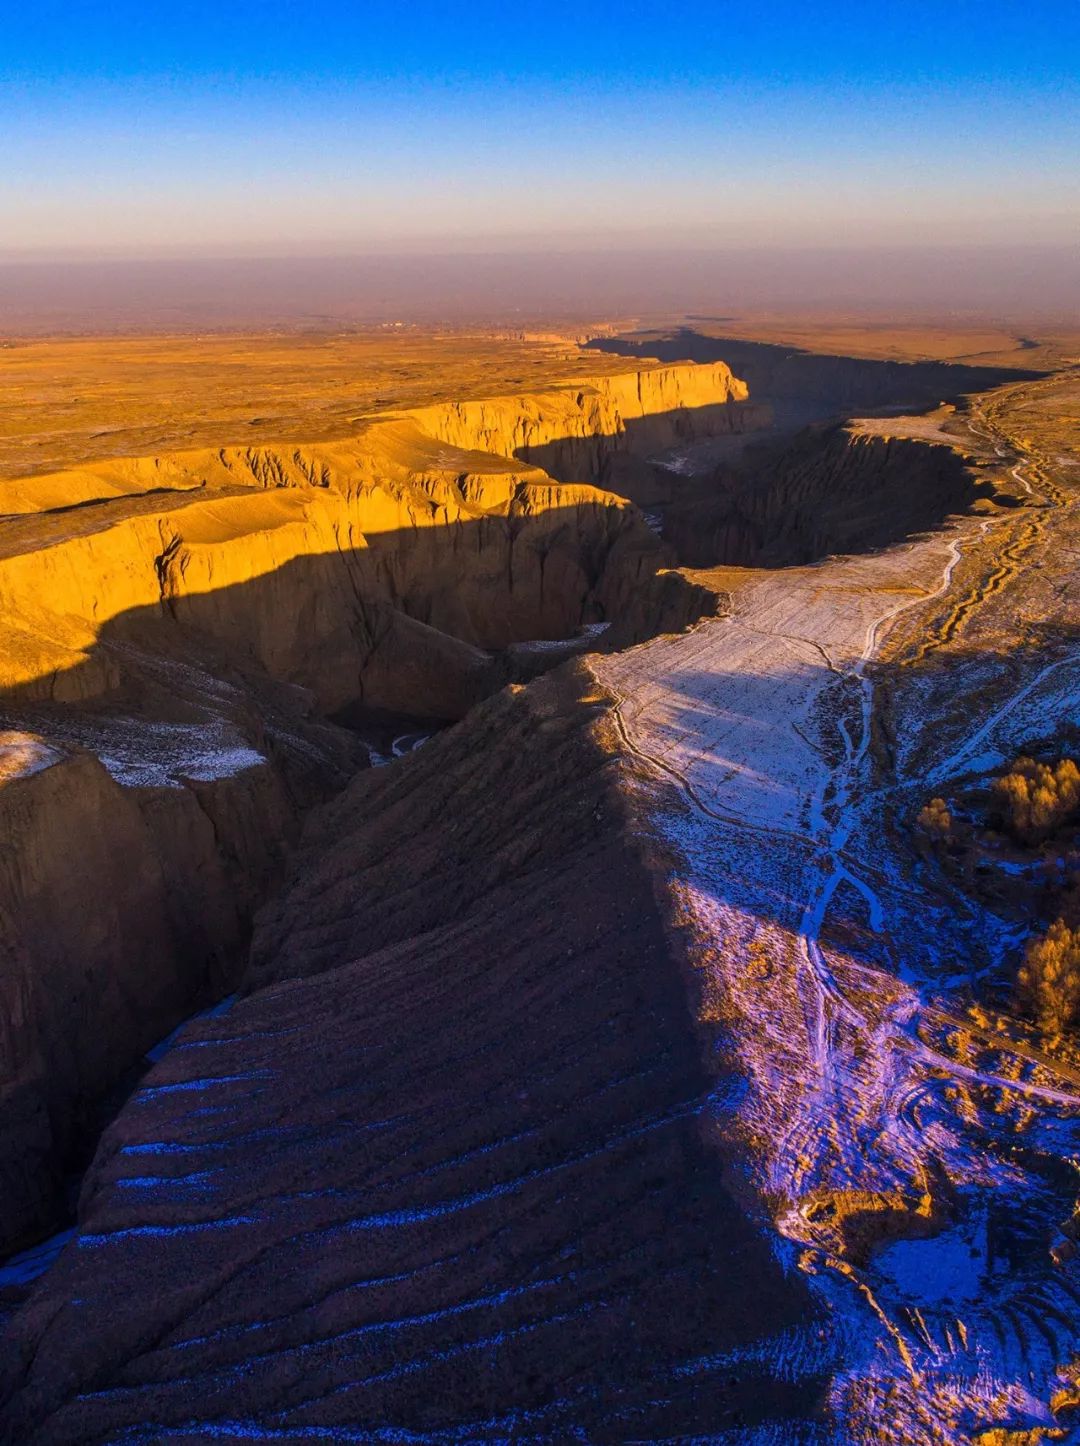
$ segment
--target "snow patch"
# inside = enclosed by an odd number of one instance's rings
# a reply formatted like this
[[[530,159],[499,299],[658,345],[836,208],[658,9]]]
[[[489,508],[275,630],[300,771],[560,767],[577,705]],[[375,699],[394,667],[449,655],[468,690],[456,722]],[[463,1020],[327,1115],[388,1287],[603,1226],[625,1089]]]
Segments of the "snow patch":
[[[951,1229],[931,1238],[896,1241],[879,1254],[874,1261],[875,1273],[900,1294],[923,1305],[959,1304],[977,1299],[982,1291],[988,1266],[987,1234],[986,1221],[984,1217],[973,1227]]]
[[[236,775],[248,769],[263,766],[267,760],[224,720],[216,718],[199,723],[173,723],[124,717],[98,718],[74,715],[64,719],[64,741],[94,753],[115,781],[126,787],[182,788],[184,780],[209,782]],[[47,767],[62,756],[56,749],[45,748],[37,767]]]
[[[36,1279],[51,1267],[75,1233],[74,1229],[65,1229],[40,1244],[9,1257],[0,1267],[0,1288],[27,1284]]]
[[[47,744],[40,738],[33,734],[16,731],[0,731],[0,784],[39,773],[61,761],[64,755],[61,751]]]

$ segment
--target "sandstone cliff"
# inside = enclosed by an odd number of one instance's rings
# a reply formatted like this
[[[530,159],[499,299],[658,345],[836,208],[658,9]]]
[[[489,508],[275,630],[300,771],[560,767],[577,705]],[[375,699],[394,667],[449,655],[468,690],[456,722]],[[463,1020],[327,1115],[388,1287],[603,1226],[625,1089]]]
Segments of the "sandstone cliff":
[[[331,725],[387,715],[450,722],[511,677],[528,677],[588,641],[553,650],[515,650],[523,640],[573,639],[584,624],[610,622],[620,642],[685,625],[714,605],[710,594],[660,570],[667,553],[630,502],[592,485],[610,454],[628,455],[672,437],[739,425],[745,390],[724,367],[657,369],[522,397],[431,408],[361,423],[350,441],[293,446],[232,447],[89,464],[72,472],[0,484],[0,605],[7,625],[0,641],[0,720],[57,760],[46,770],[13,769],[0,794],[10,814],[8,869],[0,872],[0,1000],[9,1007],[0,1077],[0,1242],[14,1243],[41,1226],[103,1098],[151,1043],[231,978],[242,954],[252,911],[273,883],[287,843],[307,808],[339,788],[363,753],[354,737]],[[547,448],[564,469],[559,482],[526,454]],[[91,814],[71,810],[70,795],[77,781]],[[131,855],[140,861],[120,888],[116,876]]]
[[[96,464],[72,472],[0,485],[0,510],[16,520],[0,543],[0,597],[10,629],[0,653],[0,687],[26,689],[26,696],[85,700],[117,686],[119,663],[105,642],[165,602],[169,617],[225,634],[271,673],[314,688],[327,711],[356,700],[356,682],[324,664],[355,643],[347,620],[362,603],[361,633],[395,630],[377,611],[382,605],[472,646],[495,650],[521,638],[569,636],[582,622],[617,616],[664,559],[634,508],[589,484],[608,473],[612,459],[746,425],[745,389],[725,366],[657,368],[531,395],[438,406],[366,425],[352,442],[286,448],[228,448]],[[457,717],[479,659],[448,647],[439,666],[466,677],[451,708],[444,698],[412,698],[413,711]],[[230,590],[284,573],[289,579],[267,590],[255,616]],[[375,685],[371,707],[401,706]],[[312,578],[298,589],[301,570]]]

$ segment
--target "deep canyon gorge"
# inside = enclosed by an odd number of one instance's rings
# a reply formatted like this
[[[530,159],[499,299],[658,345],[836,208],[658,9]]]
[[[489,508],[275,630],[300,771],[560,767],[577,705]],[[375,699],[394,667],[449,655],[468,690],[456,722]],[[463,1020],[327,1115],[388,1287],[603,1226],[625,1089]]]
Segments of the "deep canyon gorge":
[[[239,1440],[471,1441],[1036,1442],[1066,1428],[1080,1395],[1074,1160],[1080,1061],[1008,1014],[1022,922],[963,888],[919,846],[913,822],[930,788],[984,775],[1074,719],[1079,696],[1077,364],[988,366],[830,356],[688,329],[609,336],[559,353],[550,384],[364,409],[332,435],[65,458],[0,477],[0,808],[9,844],[0,863],[0,1245],[26,1264],[1,1276],[0,1432],[15,1442]],[[33,1249],[62,1230],[41,1273]]]

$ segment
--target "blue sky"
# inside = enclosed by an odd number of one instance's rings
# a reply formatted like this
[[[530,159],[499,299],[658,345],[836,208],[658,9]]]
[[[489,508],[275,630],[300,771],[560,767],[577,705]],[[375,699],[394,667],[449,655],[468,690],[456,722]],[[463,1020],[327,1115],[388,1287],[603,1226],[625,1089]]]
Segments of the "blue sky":
[[[40,0],[17,11],[8,0],[0,36],[0,250],[34,254],[73,247],[104,252],[280,253],[439,246],[628,245],[678,236],[691,244],[778,245],[1059,242],[1080,239],[1080,3],[1076,0],[938,0],[938,4],[762,3],[741,8],[694,4],[349,4],[334,0],[143,4]]]

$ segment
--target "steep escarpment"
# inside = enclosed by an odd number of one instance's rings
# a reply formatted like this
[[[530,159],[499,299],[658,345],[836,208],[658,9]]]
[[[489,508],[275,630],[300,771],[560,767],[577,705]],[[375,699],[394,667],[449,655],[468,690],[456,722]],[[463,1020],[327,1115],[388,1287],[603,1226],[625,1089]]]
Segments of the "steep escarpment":
[[[685,443],[756,430],[769,422],[769,408],[751,399],[746,383],[721,361],[699,366],[679,365],[593,379],[581,388],[564,388],[526,397],[509,397],[430,408],[413,414],[424,430],[453,445],[502,453],[533,463],[558,480],[586,480],[639,501],[639,491],[651,495],[656,487],[647,460],[652,454]]]
[[[366,756],[357,739],[310,716],[310,706],[249,677],[243,687],[176,660],[143,658],[139,692],[134,691],[138,654],[128,655],[128,688],[104,708],[72,710],[48,705],[22,712],[23,729],[0,732],[0,820],[6,845],[0,863],[0,983],[3,1005],[0,1033],[0,1234],[9,1247],[49,1232],[64,1216],[66,1176],[85,1162],[113,1091],[124,1087],[141,1057],[181,1019],[235,987],[255,908],[278,880],[285,855],[306,809],[346,782]]]
[[[997,499],[995,485],[979,479],[978,471],[962,453],[949,446],[864,433],[855,428],[808,429],[787,446],[756,449],[740,464],[699,487],[697,496],[669,506],[664,516],[663,534],[684,564],[696,567],[727,565],[762,567],[802,565],[831,554],[871,551],[940,525],[951,514],[966,511],[980,498]]]
[[[669,363],[693,361],[705,366],[722,362],[747,384],[751,396],[759,403],[798,403],[815,405],[821,417],[885,408],[916,410],[952,398],[1015,381],[1036,378],[1042,373],[1002,367],[984,367],[936,361],[894,361],[815,353],[797,347],[703,334],[685,327],[674,332],[644,334],[639,337],[599,337],[587,343],[588,347],[640,359],[656,358]]]
[[[335,459],[344,472],[341,488],[294,483],[276,453],[263,451],[253,461],[282,479],[255,494],[221,489],[147,513],[124,517],[0,559],[0,592],[13,632],[1,666],[20,697],[84,702],[115,689],[125,672],[118,646],[157,628],[156,651],[170,654],[173,636],[197,632],[281,680],[311,689],[324,713],[359,703],[446,718],[457,716],[485,690],[476,675],[488,661],[477,650],[496,650],[523,637],[569,636],[585,621],[603,618],[654,572],[662,553],[635,510],[614,496],[507,469],[500,475],[469,477],[465,457],[454,455],[438,474],[413,474],[405,483],[388,476],[364,486],[342,456]],[[292,468],[322,469],[327,458],[316,449],[289,459]],[[408,692],[394,670],[410,657],[417,666]]]
[[[51,749],[47,761],[0,788],[0,819],[6,844],[1,862],[3,1007],[0,1029],[3,1135],[0,1165],[3,1231],[12,1244],[53,1227],[62,1212],[64,1177],[101,1124],[101,1102],[137,1059],[186,1015],[232,986],[252,907],[279,866],[297,818],[296,806],[275,770],[254,767],[233,778],[195,780],[173,788],[123,787],[92,753]],[[0,735],[0,753],[10,753],[12,735]]]
[[[312,822],[282,902],[264,918],[250,992],[224,1017],[191,1025],[109,1129],[83,1190],[79,1234],[10,1331],[4,1360],[2,1428],[26,1443],[380,1433],[385,1439],[656,1439],[762,1427],[786,1438],[813,1409],[816,1382],[795,1348],[782,1375],[795,1324],[816,1320],[800,1278],[786,1274],[731,1192],[703,1132],[711,1089],[664,921],[664,886],[632,798],[639,785],[619,748],[606,697],[580,666],[494,697],[396,768],[364,775]]]
[[[0,999],[8,1009],[0,1091],[0,1243],[17,1244],[49,1226],[104,1098],[136,1067],[148,1045],[235,978],[254,911],[275,884],[286,849],[308,807],[331,796],[367,757],[350,728],[376,717],[451,722],[510,679],[530,677],[588,642],[587,625],[608,624],[620,643],[688,624],[716,604],[712,595],[661,569],[667,553],[630,502],[583,482],[559,482],[514,452],[524,431],[544,446],[567,432],[582,451],[631,447],[627,428],[659,406],[690,415],[715,403],[724,417],[740,391],[726,369],[673,368],[605,391],[586,384],[533,398],[470,404],[488,419],[472,438],[449,439],[451,408],[364,423],[349,442],[281,447],[234,447],[105,462],[0,487],[1,724],[26,741],[0,793],[13,807],[9,868],[0,872]],[[66,846],[74,828],[64,778],[85,778],[93,808],[76,868]],[[113,888],[113,870],[134,850],[141,860],[126,889]],[[563,648],[522,648],[523,642],[573,640]],[[41,928],[50,895],[66,901]],[[28,756],[54,759],[49,769],[23,766]]]

